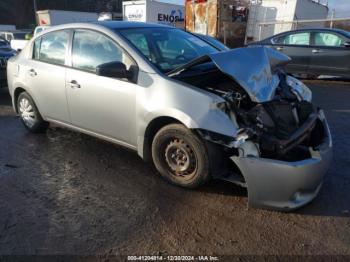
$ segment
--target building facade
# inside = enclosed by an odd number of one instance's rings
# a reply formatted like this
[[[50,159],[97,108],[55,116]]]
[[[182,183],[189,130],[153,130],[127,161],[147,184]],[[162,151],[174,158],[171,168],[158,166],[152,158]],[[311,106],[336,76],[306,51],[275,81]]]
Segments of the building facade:
[[[320,27],[324,26],[324,22],[319,22],[303,24],[293,23],[291,21],[321,19],[326,19],[328,15],[328,9],[327,2],[321,2],[318,0],[256,0],[251,2],[249,19],[247,27],[247,37],[248,41],[257,41],[279,33],[295,29],[310,27]],[[265,22],[272,24],[262,26],[258,25]]]

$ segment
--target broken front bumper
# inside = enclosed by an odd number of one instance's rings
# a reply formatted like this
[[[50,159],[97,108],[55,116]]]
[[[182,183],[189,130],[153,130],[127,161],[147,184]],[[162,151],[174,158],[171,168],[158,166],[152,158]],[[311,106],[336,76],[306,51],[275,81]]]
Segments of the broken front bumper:
[[[332,140],[328,124],[324,116],[323,111],[319,111],[319,118],[322,122],[325,130],[325,136],[322,143],[314,150],[310,148],[311,158],[295,162],[288,162],[277,160],[252,157],[231,157],[231,160],[238,166],[244,177],[248,191],[248,203],[249,207],[283,210],[287,211],[298,208],[310,202],[315,198],[319,191],[323,182],[323,178],[327,171],[332,158]]]

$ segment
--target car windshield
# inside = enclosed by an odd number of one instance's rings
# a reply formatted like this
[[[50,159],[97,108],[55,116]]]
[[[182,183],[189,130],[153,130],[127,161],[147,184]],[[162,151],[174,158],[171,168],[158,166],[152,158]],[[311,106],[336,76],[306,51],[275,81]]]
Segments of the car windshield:
[[[220,51],[201,39],[193,35],[181,30],[173,28],[135,28],[131,29],[119,29],[118,31],[127,39],[152,63],[161,71],[165,73],[184,65],[194,59],[207,54],[208,54]]]

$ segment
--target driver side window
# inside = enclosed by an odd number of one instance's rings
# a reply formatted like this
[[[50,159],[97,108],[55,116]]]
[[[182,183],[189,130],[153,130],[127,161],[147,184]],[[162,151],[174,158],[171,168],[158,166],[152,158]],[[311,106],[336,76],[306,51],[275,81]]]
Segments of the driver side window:
[[[99,65],[111,62],[121,62],[125,64],[128,70],[133,63],[129,56],[125,54],[121,47],[120,47],[109,38],[99,33],[93,31],[85,30],[76,30],[74,34],[73,42],[72,59],[72,64],[73,68],[91,72],[96,74],[96,69]]]

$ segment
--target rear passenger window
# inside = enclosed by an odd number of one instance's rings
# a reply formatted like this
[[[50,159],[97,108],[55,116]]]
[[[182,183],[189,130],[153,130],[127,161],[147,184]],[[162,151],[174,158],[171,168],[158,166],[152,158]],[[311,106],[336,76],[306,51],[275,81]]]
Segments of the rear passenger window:
[[[133,64],[131,60],[119,46],[110,39],[102,34],[91,31],[85,30],[77,30],[74,34],[73,44],[72,59],[72,64],[74,68],[95,73],[97,66],[105,63],[114,62],[121,62],[125,64],[128,68]]]
[[[42,36],[41,41],[37,39],[34,44],[33,57],[34,59],[45,62],[60,65],[65,65],[65,58],[68,42],[69,36],[69,32],[65,31],[58,31],[56,32],[49,33]]]
[[[277,36],[274,40],[274,43],[278,44],[293,45],[310,45],[310,33],[306,32],[307,33],[299,33],[286,35],[278,37]]]

